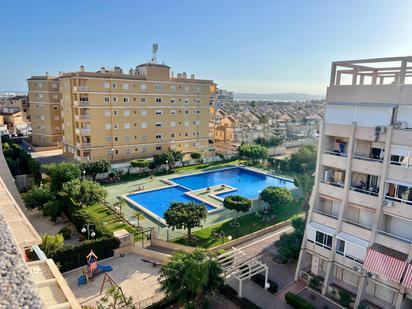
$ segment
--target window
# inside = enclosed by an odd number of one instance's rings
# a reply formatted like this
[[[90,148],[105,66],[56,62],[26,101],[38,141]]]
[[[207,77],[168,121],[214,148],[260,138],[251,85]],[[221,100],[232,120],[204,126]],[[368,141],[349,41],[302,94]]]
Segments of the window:
[[[141,128],[147,128],[147,122],[142,122],[141,124]]]
[[[140,84],[140,89],[142,90],[146,90],[147,88],[146,84]]]
[[[171,138],[174,138],[175,137],[175,133],[171,133]]]
[[[170,124],[171,127],[176,127],[176,121],[171,121]]]
[[[112,142],[112,137],[110,136],[106,136],[105,138],[106,142]]]
[[[155,127],[162,127],[162,123],[160,122],[156,122]]]
[[[171,110],[170,114],[172,115],[176,115],[176,111],[175,110]]]
[[[189,121],[187,120],[184,121],[184,126],[187,127],[189,126]]]
[[[128,148],[126,149],[125,150],[125,154],[130,154],[131,152],[132,151]]]
[[[175,103],[175,98],[172,98],[170,101],[170,103]]]
[[[147,141],[147,135],[145,134],[146,135],[142,135],[142,141]]]
[[[157,91],[161,91],[162,89],[162,85],[157,84],[156,86],[155,84],[155,90]]]
[[[196,120],[195,123],[196,125],[200,125],[200,120]]]
[[[114,129],[118,129],[118,123],[115,123],[114,125]]]
[[[125,110],[124,112],[124,116],[130,116],[130,111],[129,110]]]
[[[155,137],[157,140],[162,139],[162,135],[161,134],[157,134]]]
[[[141,110],[141,116],[146,116],[147,115],[147,111],[145,110]]]
[[[158,115],[162,115],[163,114],[161,110],[156,110],[155,114]]]
[[[116,88],[117,86],[117,85],[114,81],[112,84],[112,88]]]
[[[45,116],[43,115],[41,115],[40,118],[40,120],[45,120]]]
[[[129,89],[129,84],[127,83],[125,83],[121,86],[123,86],[123,89],[126,89],[124,90]]]
[[[124,129],[130,129],[130,123],[124,123]]]
[[[146,103],[146,98],[145,97],[141,97],[140,100],[141,103]]]
[[[116,116],[118,115],[118,111],[117,110],[113,110],[113,115]]]
[[[189,104],[189,99],[185,98],[187,99],[184,99],[184,103],[187,104]]]
[[[319,231],[316,231],[315,242],[318,245],[330,250],[332,245],[332,236],[326,234]]]
[[[110,130],[112,128],[111,123],[106,123],[105,125],[105,129],[108,130]]]
[[[105,110],[105,113],[104,113],[106,117],[112,116],[111,115],[111,111],[109,110]]]
[[[108,82],[104,82],[104,88],[106,89],[110,88],[110,83]]]
[[[104,102],[106,103],[110,103],[110,97],[106,96],[104,98]]]
[[[156,151],[162,151],[162,146],[156,146]]]
[[[59,107],[58,105],[54,105],[53,108],[56,112],[57,111]]]
[[[170,88],[170,90],[175,92],[176,90],[176,85],[171,85]]]
[[[113,97],[113,102],[117,102],[117,97]]]
[[[131,136],[125,136],[125,141],[128,142],[131,140]]]
[[[200,110],[194,110],[194,114],[200,114]]]
[[[109,156],[113,155],[113,153],[111,149],[110,149],[108,150],[107,151],[107,155]]]
[[[186,110],[183,112],[187,115],[190,113],[188,112],[190,111]]]
[[[188,133],[187,132],[184,134],[186,138],[187,136],[188,138]]]
[[[142,152],[145,153],[147,152],[147,147],[142,147]]]
[[[115,143],[116,142],[118,141],[118,137],[116,135],[114,138]]]
[[[155,99],[156,103],[161,103],[162,101],[162,99],[161,98],[157,98]]]
[[[58,84],[56,83],[52,83],[52,88],[56,89],[58,86]]]
[[[129,97],[124,97],[123,100],[124,103],[129,103]]]
[[[336,252],[342,255],[344,255],[345,249],[345,241],[341,240],[342,239],[337,239],[336,250]]]

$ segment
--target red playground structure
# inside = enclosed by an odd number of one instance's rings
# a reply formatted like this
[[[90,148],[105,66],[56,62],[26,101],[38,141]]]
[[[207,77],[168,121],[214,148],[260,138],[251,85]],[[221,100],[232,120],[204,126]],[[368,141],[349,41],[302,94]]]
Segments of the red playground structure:
[[[83,274],[79,276],[78,281],[78,285],[80,285],[85,284],[89,282],[89,280],[93,281],[94,277],[101,272],[105,272],[105,273],[113,270],[112,266],[106,265],[98,264],[98,258],[93,251],[92,249],[89,254],[86,257],[87,261],[87,265],[83,270]]]

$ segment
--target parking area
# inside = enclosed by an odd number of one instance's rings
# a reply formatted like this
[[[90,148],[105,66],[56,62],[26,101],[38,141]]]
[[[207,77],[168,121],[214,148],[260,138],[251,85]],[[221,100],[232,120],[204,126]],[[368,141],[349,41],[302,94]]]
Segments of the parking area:
[[[122,289],[126,297],[132,296],[135,303],[151,297],[160,292],[160,285],[158,281],[160,266],[154,267],[151,263],[143,262],[141,256],[134,254],[127,254],[127,255],[106,260],[98,263],[111,266],[114,269],[109,273],[112,278]],[[94,279],[85,285],[78,286],[78,278],[82,273],[82,269],[79,269],[62,274],[63,275],[76,297],[82,305],[94,305],[101,299],[100,291],[104,278],[104,274],[98,274]],[[109,288],[111,284],[107,283],[104,288]]]

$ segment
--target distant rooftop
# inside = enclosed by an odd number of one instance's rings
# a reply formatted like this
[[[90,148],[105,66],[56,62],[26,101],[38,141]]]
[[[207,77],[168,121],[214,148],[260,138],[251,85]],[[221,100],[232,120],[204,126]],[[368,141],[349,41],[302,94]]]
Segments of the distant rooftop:
[[[337,61],[332,63],[330,86],[351,85],[374,85],[393,84],[397,85],[412,84],[412,56],[407,56],[403,57],[377,58],[355,60]]]

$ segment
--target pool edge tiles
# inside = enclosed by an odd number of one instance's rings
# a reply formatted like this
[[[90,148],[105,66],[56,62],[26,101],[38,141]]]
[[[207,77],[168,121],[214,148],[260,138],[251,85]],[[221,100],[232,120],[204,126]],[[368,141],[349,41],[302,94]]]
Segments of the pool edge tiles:
[[[164,218],[160,215],[152,211],[149,206],[145,206],[130,197],[142,194],[149,193],[155,191],[159,191],[176,188],[183,189],[184,193],[188,198],[200,204],[205,204],[208,214],[213,213],[220,211],[223,207],[215,205],[210,202],[194,196],[187,194],[193,190],[191,190],[182,186],[177,184],[168,186],[165,187],[155,188],[148,190],[140,191],[127,194],[124,194],[120,196],[122,198],[131,205],[134,209],[141,211],[152,219],[166,226],[167,224]]]

